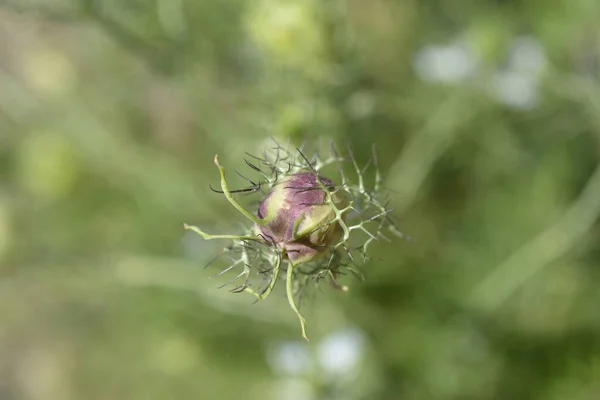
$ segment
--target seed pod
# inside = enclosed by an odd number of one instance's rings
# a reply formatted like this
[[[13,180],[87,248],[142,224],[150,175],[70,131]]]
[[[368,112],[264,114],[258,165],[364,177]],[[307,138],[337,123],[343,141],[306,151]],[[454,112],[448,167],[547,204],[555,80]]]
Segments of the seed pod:
[[[318,175],[312,171],[301,171],[288,176],[274,186],[259,206],[258,217],[265,221],[262,225],[256,225],[257,233],[261,234],[268,242],[276,244],[286,257],[294,264],[298,264],[316,260],[323,255],[339,240],[342,230],[336,211],[344,210],[349,203],[348,194],[340,189],[336,190],[333,181]],[[345,215],[340,212],[342,223]]]
[[[388,232],[403,238],[388,214],[390,210],[380,199],[381,180],[375,153],[372,160],[375,175],[372,189],[366,187],[363,175],[366,169],[360,170],[350,148],[347,157],[341,157],[332,145],[330,157],[322,158],[316,155],[309,160],[298,148],[294,153],[277,144],[275,148],[265,152],[263,157],[249,155],[253,161],[245,160],[247,165],[262,177],[258,184],[237,172],[253,186],[248,188],[230,191],[223,167],[215,155],[214,162],[219,171],[221,190],[211,189],[218,193],[222,193],[230,204],[252,223],[240,234],[209,234],[197,226],[183,225],[208,240],[217,239],[231,240],[231,245],[225,249],[223,254],[231,264],[216,275],[222,275],[236,267],[241,268],[240,272],[231,279],[229,283],[238,282],[244,278],[232,291],[250,293],[260,300],[265,299],[271,294],[280,278],[285,274],[285,288],[289,304],[299,319],[303,337],[307,338],[306,323],[297,306],[296,299],[307,284],[328,278],[334,287],[346,291],[348,287],[338,284],[337,277],[345,270],[356,274],[354,252],[366,261],[369,244],[378,239],[390,240],[384,234]],[[235,194],[259,192],[264,186],[269,189],[265,197],[259,201],[257,214],[249,211],[236,200]],[[342,185],[338,186],[331,180],[319,174],[324,168],[337,163]],[[356,174],[356,182],[346,178],[342,164],[346,161],[350,162]],[[255,286],[251,279],[252,273],[261,277],[262,286]],[[356,236],[352,232],[362,233],[362,238]],[[351,244],[351,235],[356,243]]]

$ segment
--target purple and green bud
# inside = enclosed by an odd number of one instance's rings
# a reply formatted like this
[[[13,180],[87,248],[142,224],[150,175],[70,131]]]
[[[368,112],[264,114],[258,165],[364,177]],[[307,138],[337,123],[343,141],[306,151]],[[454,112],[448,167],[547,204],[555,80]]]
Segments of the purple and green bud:
[[[316,260],[324,255],[337,244],[344,231],[339,223],[344,223],[346,213],[338,210],[345,210],[349,204],[348,193],[343,190],[337,189],[332,181],[319,175],[312,171],[302,171],[287,176],[275,185],[261,202],[259,206],[258,215],[264,222],[256,225],[256,232],[263,236],[265,240],[277,246],[285,257],[295,265]],[[337,219],[339,213],[342,219]]]
[[[275,287],[281,275],[285,271],[286,291],[289,304],[300,320],[303,336],[307,338],[305,320],[299,312],[295,298],[301,294],[307,284],[328,278],[334,288],[348,290],[337,282],[337,277],[346,270],[357,274],[353,268],[359,256],[366,261],[368,247],[374,240],[387,239],[383,231],[388,231],[398,236],[403,236],[395,227],[388,214],[390,210],[379,200],[381,178],[379,174],[375,154],[372,160],[376,172],[372,190],[366,188],[363,174],[350,151],[348,157],[340,157],[333,147],[330,156],[324,159],[315,156],[309,161],[300,150],[290,152],[277,144],[275,148],[265,152],[263,158],[252,156],[252,161],[245,160],[249,167],[262,176],[258,184],[247,178],[253,187],[237,190],[230,190],[217,155],[214,160],[221,177],[221,190],[213,190],[224,195],[231,204],[253,224],[242,234],[212,235],[197,227],[184,225],[186,229],[193,230],[207,240],[224,239],[232,241],[232,245],[226,248],[224,253],[231,262],[219,275],[238,267],[242,269],[230,282],[246,279],[231,291],[238,292],[247,292],[262,300],[268,297]],[[266,186],[267,191],[258,203],[258,210],[256,214],[249,211],[236,200],[235,194],[261,191]],[[332,180],[323,176],[321,172],[324,168],[337,164],[342,185],[338,185]],[[349,161],[356,173],[357,183],[353,184],[345,178],[343,164]],[[251,283],[251,276],[261,277],[263,283],[254,288]],[[265,285],[264,277],[269,278]]]

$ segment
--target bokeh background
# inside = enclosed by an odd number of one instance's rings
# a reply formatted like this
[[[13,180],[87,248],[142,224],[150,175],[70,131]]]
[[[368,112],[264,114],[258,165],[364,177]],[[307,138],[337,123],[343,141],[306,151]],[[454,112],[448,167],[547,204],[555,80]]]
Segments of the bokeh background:
[[[550,399],[589,400],[600,398],[600,250],[598,216],[600,212],[600,3],[596,0],[431,1],[420,0],[0,0],[0,400],[137,399]],[[271,137],[311,144],[333,140],[341,149],[350,143],[361,166],[369,160],[372,143],[377,145],[380,165],[401,230],[414,239],[375,244],[371,260],[361,267],[365,281],[343,276],[347,294],[320,285],[303,307],[312,341],[305,343],[282,291],[255,305],[250,295],[229,293],[204,265],[227,243],[211,243],[182,229],[182,222],[197,224],[212,232],[232,232],[244,221],[221,196],[207,189],[219,179],[211,158],[217,152],[229,171],[243,166],[244,152],[260,153]]]

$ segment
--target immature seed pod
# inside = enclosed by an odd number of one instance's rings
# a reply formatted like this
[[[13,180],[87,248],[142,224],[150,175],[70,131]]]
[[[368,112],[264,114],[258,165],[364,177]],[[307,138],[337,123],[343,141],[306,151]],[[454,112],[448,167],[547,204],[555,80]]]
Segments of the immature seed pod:
[[[289,175],[275,185],[259,205],[258,216],[265,222],[261,225],[257,224],[255,229],[269,242],[277,245],[287,259],[296,265],[302,263],[313,261],[326,254],[328,250],[338,242],[343,230],[340,224],[345,218],[346,214],[339,211],[345,209],[349,204],[348,193],[341,189],[337,189],[332,181],[319,175],[312,171],[302,171]]]
[[[194,231],[207,240],[220,239],[231,241],[231,245],[225,248],[223,254],[231,264],[216,275],[221,275],[237,267],[242,270],[228,282],[237,282],[244,278],[232,291],[250,293],[260,300],[266,299],[273,291],[283,274],[288,302],[300,321],[303,337],[307,339],[306,322],[299,310],[296,301],[307,284],[328,278],[334,287],[346,291],[346,286],[338,284],[337,277],[345,270],[356,274],[354,267],[358,255],[364,262],[370,243],[380,239],[389,240],[384,234],[388,232],[403,238],[388,214],[391,210],[381,200],[381,182],[375,152],[371,161],[375,171],[373,187],[369,189],[365,184],[364,175],[366,168],[360,170],[350,148],[346,157],[340,156],[332,144],[330,156],[323,158],[316,155],[309,160],[300,149],[290,151],[276,143],[275,148],[265,151],[263,157],[248,155],[253,161],[245,160],[247,165],[262,177],[258,183],[237,173],[253,186],[237,190],[230,190],[225,174],[225,170],[216,154],[213,160],[219,171],[221,190],[211,188],[214,192],[222,193],[230,204],[252,223],[239,234],[210,234],[198,227],[184,224],[185,228]],[[269,189],[264,198],[258,202],[258,213],[253,213],[236,200],[235,194],[260,192],[264,188]],[[321,175],[325,168],[337,163],[341,185]],[[346,178],[343,166],[348,161],[356,173],[356,182]],[[259,286],[252,282],[251,276],[259,277]]]

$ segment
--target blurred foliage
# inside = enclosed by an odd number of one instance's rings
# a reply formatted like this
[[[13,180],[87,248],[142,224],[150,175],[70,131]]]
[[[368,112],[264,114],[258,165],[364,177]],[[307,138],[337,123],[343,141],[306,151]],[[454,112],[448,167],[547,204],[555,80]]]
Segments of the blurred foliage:
[[[0,393],[0,399],[130,399],[200,398],[217,399],[596,399],[600,397],[600,240],[600,157],[600,4],[597,0],[551,1],[281,0],[0,0]],[[255,305],[249,296],[216,289],[226,281],[201,268],[219,251],[219,246],[183,232],[183,221],[224,233],[239,223],[225,199],[207,189],[219,179],[211,158],[217,152],[230,171],[244,166],[244,152],[261,153],[270,136],[295,142],[350,144],[362,166],[375,143],[400,228],[415,240],[376,244],[376,258],[362,267],[365,282],[347,277],[348,294],[322,287],[302,306],[311,328],[311,344],[303,343],[281,293]]]

